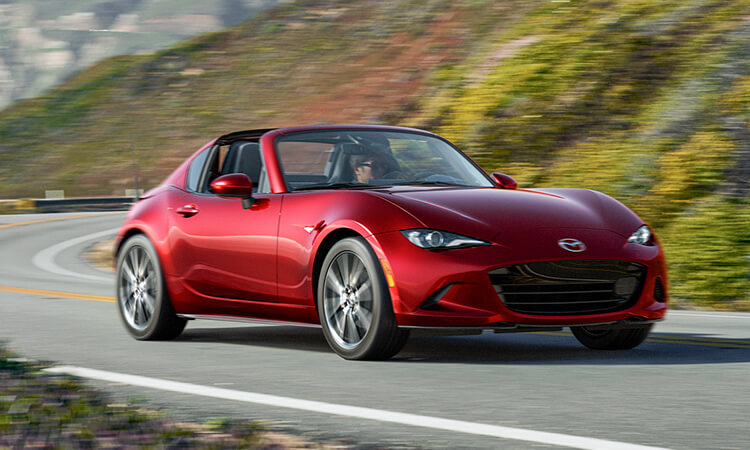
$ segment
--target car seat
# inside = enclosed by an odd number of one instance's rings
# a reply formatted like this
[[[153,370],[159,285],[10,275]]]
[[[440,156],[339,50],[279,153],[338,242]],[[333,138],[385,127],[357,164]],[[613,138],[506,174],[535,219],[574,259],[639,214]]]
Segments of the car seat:
[[[244,173],[249,177],[253,184],[254,190],[257,188],[259,181],[262,165],[260,154],[260,148],[258,142],[236,141],[231,144],[228,150],[221,172],[222,175],[234,173]]]

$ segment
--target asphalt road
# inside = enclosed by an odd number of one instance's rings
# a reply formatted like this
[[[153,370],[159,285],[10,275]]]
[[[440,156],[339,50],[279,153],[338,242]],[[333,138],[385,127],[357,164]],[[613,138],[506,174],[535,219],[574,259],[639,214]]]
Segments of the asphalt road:
[[[428,448],[529,448],[586,447],[578,441],[564,442],[564,436],[591,438],[589,448],[614,448],[618,443],[679,449],[750,448],[750,314],[673,311],[657,326],[648,341],[635,350],[611,352],[587,350],[567,333],[525,334],[484,334],[479,336],[412,338],[402,352],[388,362],[349,362],[330,352],[319,328],[198,321],[191,322],[181,337],[171,342],[140,342],[130,338],[121,325],[113,302],[113,275],[88,265],[81,255],[91,245],[114,234],[125,215],[70,215],[0,216],[0,338],[10,339],[10,347],[31,358],[56,361],[60,364],[187,383],[192,385],[330,403],[339,415],[244,401],[230,400],[128,385],[121,382],[91,381],[110,390],[114,398],[147,397],[149,407],[169,410],[178,419],[204,420],[212,416],[265,420],[270,427],[302,434],[313,440],[351,439],[363,446],[418,446]],[[528,441],[482,435],[483,424],[493,429],[527,431]],[[381,411],[381,420],[355,418],[339,405],[365,407]],[[393,412],[419,415],[431,428],[404,424]],[[443,419],[452,419],[459,429],[440,429]]]

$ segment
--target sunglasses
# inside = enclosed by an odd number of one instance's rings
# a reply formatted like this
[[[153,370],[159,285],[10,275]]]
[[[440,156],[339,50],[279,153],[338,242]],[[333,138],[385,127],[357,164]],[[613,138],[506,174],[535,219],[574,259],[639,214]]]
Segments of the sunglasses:
[[[372,168],[375,164],[374,162],[370,161],[365,161],[367,162],[362,162],[357,165],[360,166],[365,166],[370,167]]]

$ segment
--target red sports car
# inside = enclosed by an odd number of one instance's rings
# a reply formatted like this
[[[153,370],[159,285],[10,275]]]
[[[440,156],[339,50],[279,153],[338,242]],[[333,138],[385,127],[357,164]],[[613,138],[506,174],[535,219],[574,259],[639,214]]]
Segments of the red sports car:
[[[126,328],[137,339],[171,339],[181,334],[187,320],[202,318],[275,321],[319,325],[334,352],[347,359],[379,359],[392,357],[403,347],[410,329],[532,331],[569,327],[581,343],[595,349],[629,349],[643,343],[653,324],[664,317],[667,307],[667,275],[661,246],[647,225],[623,204],[601,193],[580,189],[518,189],[512,177],[497,173],[489,176],[447,140],[426,131],[398,127],[345,125],[242,131],[221,136],[200,149],[160,185],[143,196],[132,209],[116,240],[118,308]]]

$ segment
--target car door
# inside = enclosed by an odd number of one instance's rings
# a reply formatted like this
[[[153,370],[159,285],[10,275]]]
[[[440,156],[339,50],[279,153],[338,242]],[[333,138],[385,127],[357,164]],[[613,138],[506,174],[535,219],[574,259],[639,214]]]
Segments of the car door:
[[[186,287],[208,300],[212,298],[269,302],[277,301],[277,231],[282,195],[268,193],[255,193],[253,205],[249,209],[244,209],[242,199],[221,197],[211,193],[207,183],[227,170],[216,170],[232,157],[223,154],[224,149],[211,149],[212,155],[206,158],[202,186],[194,191],[188,189],[170,199],[171,226],[170,237],[176,271]]]

